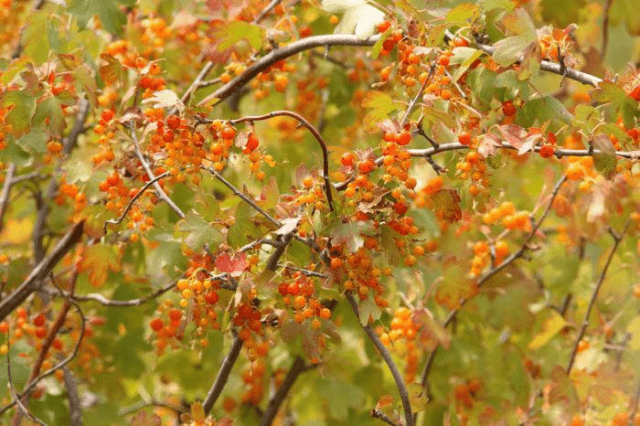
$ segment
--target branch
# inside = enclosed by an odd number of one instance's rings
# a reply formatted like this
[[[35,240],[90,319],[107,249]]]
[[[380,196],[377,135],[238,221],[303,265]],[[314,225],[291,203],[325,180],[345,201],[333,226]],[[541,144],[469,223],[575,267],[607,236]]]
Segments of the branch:
[[[70,420],[70,426],[82,426],[82,417],[81,404],[77,389],[77,385],[72,372],[66,367],[63,367],[64,379],[65,386],[67,390],[67,397],[69,402]]]
[[[112,219],[105,221],[103,228],[105,236],[107,232],[107,224],[120,224],[135,202],[149,187],[170,174],[170,172],[165,172],[155,177],[145,184],[138,192],[130,201],[125,208],[123,212],[120,217],[116,219]]]
[[[140,148],[138,139],[135,130],[135,125],[133,119],[129,124],[130,133],[134,144],[136,156],[143,166],[145,170],[151,181],[155,181],[156,177],[148,164],[144,158]],[[156,191],[161,199],[168,204],[171,209],[181,218],[185,218],[185,214],[181,210],[167,195],[156,180],[153,184]]]
[[[153,399],[149,401],[143,401],[121,409],[117,412],[119,416],[125,416],[134,413],[139,410],[143,408],[151,406],[155,406],[169,409],[177,413],[178,415],[185,412],[184,408],[167,404]]]
[[[0,321],[4,319],[30,295],[34,291],[39,287],[42,281],[51,271],[67,252],[71,250],[80,239],[83,234],[83,230],[84,220],[72,227],[62,239],[61,238],[49,256],[42,260],[31,272],[25,281],[7,297],[0,302]]]
[[[83,339],[85,331],[86,319],[79,305],[69,299],[67,299],[78,311],[81,321],[81,325],[78,339],[70,355],[49,369],[43,372],[26,387],[18,397],[21,397],[32,391],[33,388],[44,378],[52,374],[57,370],[65,366],[76,357]],[[0,409],[0,415],[5,412],[16,404],[16,400],[15,400]]]
[[[306,371],[305,364],[301,357],[297,356],[294,361],[283,382],[269,402],[269,404],[261,419],[259,426],[270,426],[278,412],[280,407],[294,383],[297,378],[302,372]]]
[[[66,293],[63,296],[68,297],[75,301],[95,301],[105,306],[114,307],[120,307],[139,306],[158,297],[176,286],[176,282],[173,282],[163,287],[148,295],[137,299],[125,300],[113,300],[105,298],[103,295],[96,293],[88,294],[83,296],[73,295]]]
[[[249,204],[249,205],[275,225],[278,227],[282,227],[282,224],[271,216],[258,206],[253,201],[240,191],[233,185],[224,178],[214,169],[209,167],[201,166],[202,169],[207,171],[219,180],[232,191],[236,195]]]
[[[394,422],[385,414],[381,411],[377,409],[375,409],[371,411],[371,415],[373,418],[377,418],[388,424],[392,426],[399,426]]]
[[[9,199],[9,195],[11,187],[14,183],[13,178],[16,167],[14,163],[10,163],[7,170],[2,190],[0,193],[0,232],[2,231],[4,222],[3,223],[3,218],[5,213],[7,209]]]
[[[244,342],[237,336],[236,336],[229,352],[224,359],[213,385],[207,395],[203,403],[203,408],[205,413],[208,414],[211,410],[227,382],[231,370],[239,355]]]
[[[636,416],[639,402],[640,402],[640,385],[638,385],[636,392],[632,399],[631,403],[632,407],[629,414],[628,422],[628,426],[632,426],[635,425]]]
[[[320,145],[323,157],[323,176],[325,184],[325,191],[328,203],[331,211],[334,210],[332,201],[331,186],[329,179],[329,166],[328,151],[326,143],[316,128],[306,119],[297,113],[290,111],[281,110],[275,111],[263,115],[243,117],[238,119],[230,120],[231,125],[243,122],[249,122],[265,120],[278,116],[287,116],[295,118],[311,132]]]
[[[31,414],[27,407],[24,406],[16,392],[12,377],[11,369],[10,346],[10,340],[7,334],[7,344],[8,350],[6,355],[7,369],[7,377],[13,401],[12,404],[18,404],[18,411],[15,416],[23,415],[33,421],[43,426],[47,426],[45,423]]]
[[[628,229],[630,224],[630,220],[628,220],[623,229],[620,235],[618,235],[610,229],[610,232],[614,240],[614,244],[610,252],[598,281],[594,289],[581,326],[572,351],[566,370],[567,375],[571,372],[577,353],[580,342],[584,335],[589,322],[589,316],[595,304],[596,299],[614,255],[624,235]]]
[[[261,72],[265,70],[279,61],[301,52],[318,47],[327,46],[372,46],[379,39],[379,35],[377,35],[364,39],[354,35],[346,34],[333,34],[327,35],[314,36],[295,41],[282,48],[275,49],[255,62],[250,66],[241,74],[229,82],[201,101],[198,105],[205,105],[215,101],[215,105],[227,98],[234,92],[247,84]]]
[[[346,297],[353,311],[365,332],[378,351],[381,355],[388,367],[395,381],[403,407],[405,418],[405,426],[414,426],[414,420],[407,389],[403,379],[394,362],[389,352],[369,325],[364,325],[361,319],[356,301],[350,293],[346,293]]]
[[[555,185],[548,203],[545,209],[537,222],[533,226],[531,231],[526,238],[520,249],[509,256],[499,265],[490,269],[476,283],[479,289],[492,277],[504,269],[509,265],[522,256],[528,248],[529,242],[533,239],[541,225],[545,219],[552,206],[554,201],[558,194],[561,187],[566,180],[566,176],[563,175]],[[421,384],[429,396],[428,376],[434,360],[437,348],[429,353],[421,378]],[[458,313],[470,299],[461,299],[459,303],[459,307],[452,310],[443,322],[443,326],[446,327],[454,320]]]
[[[254,23],[258,23],[263,20],[266,16],[268,14],[282,1],[280,0],[272,0],[260,13],[254,20]]]
[[[604,18],[603,17],[602,38],[602,45],[600,55],[602,61],[605,58],[608,45],[609,35],[609,25],[610,11],[612,4],[612,0],[607,0],[603,14]]]

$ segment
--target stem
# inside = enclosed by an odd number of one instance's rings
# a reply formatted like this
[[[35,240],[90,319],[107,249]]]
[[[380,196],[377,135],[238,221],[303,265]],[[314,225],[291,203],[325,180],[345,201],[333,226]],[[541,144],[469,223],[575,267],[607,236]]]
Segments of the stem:
[[[321,148],[323,157],[323,176],[325,184],[325,191],[328,203],[331,211],[334,211],[331,190],[331,185],[329,179],[329,168],[328,151],[326,143],[316,128],[306,119],[297,113],[285,110],[280,110],[257,116],[251,116],[230,120],[230,123],[235,124],[243,122],[249,122],[265,120],[278,116],[287,116],[295,118],[311,132],[318,142]]]
[[[405,426],[414,426],[414,420],[407,389],[403,379],[389,352],[369,325],[362,325],[358,308],[356,301],[350,293],[346,293],[346,297],[353,311],[365,332],[376,348],[386,363],[393,377],[401,399],[405,416]]]
[[[621,240],[628,229],[630,224],[630,219],[625,225],[620,235],[616,235],[613,231],[610,232],[614,240],[614,244],[610,252],[598,281],[595,287],[590,300],[580,329],[573,348],[566,370],[567,375],[571,372],[578,350],[579,344],[585,333],[589,323],[589,316],[595,304],[596,299],[614,255]]]

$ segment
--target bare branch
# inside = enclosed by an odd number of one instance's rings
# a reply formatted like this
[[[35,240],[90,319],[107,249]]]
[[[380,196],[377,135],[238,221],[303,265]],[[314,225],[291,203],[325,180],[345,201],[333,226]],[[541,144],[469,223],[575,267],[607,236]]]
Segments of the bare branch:
[[[247,84],[261,72],[268,68],[279,61],[303,51],[325,46],[372,46],[379,39],[378,35],[363,39],[355,35],[345,34],[332,34],[330,35],[324,35],[308,37],[293,42],[282,48],[276,49],[258,60],[250,66],[241,74],[229,82],[201,101],[198,105],[205,105],[215,101],[216,105]]]
[[[330,212],[334,210],[332,201],[331,186],[329,179],[329,168],[328,151],[326,143],[316,128],[307,120],[296,112],[284,110],[277,111],[273,111],[267,114],[256,116],[251,116],[230,120],[230,123],[235,124],[243,122],[249,122],[265,120],[278,116],[287,116],[295,118],[297,120],[312,133],[320,145],[323,157],[323,175],[325,187],[325,191],[330,210]]]
[[[389,352],[369,325],[363,325],[362,319],[361,319],[356,301],[350,293],[346,293],[346,297],[354,313],[360,322],[365,332],[383,358],[393,377],[402,402],[405,416],[405,422],[406,426],[414,426],[414,420],[407,389],[403,379],[394,362]]]
[[[142,408],[154,406],[170,409],[178,414],[185,412],[185,408],[172,405],[153,399],[149,401],[142,401],[138,403],[132,405],[128,407],[125,407],[119,410],[118,414],[121,416],[125,416],[134,413]]]
[[[141,150],[135,129],[135,120],[132,120],[129,124],[130,133],[133,141],[136,155],[145,170],[151,181],[155,180],[156,177],[145,159]],[[172,210],[181,218],[185,218],[185,214],[182,211],[167,195],[156,180],[153,184],[158,195],[163,201],[167,203]]]
[[[244,342],[237,336],[236,336],[229,352],[225,357],[213,385],[207,395],[203,403],[203,408],[206,414],[210,412],[225,386],[232,368],[236,361],[239,355]]]
[[[584,336],[589,323],[589,317],[594,306],[600,289],[617,248],[621,241],[624,235],[628,229],[631,222],[628,220],[619,236],[611,229],[611,234],[614,240],[614,244],[610,252],[598,281],[594,289],[581,326],[577,336],[566,370],[567,374],[571,372],[578,350],[580,342]]]
[[[277,414],[280,407],[290,390],[298,376],[305,371],[305,364],[301,357],[297,356],[294,361],[285,378],[275,395],[271,399],[267,408],[262,417],[259,426],[270,426],[273,420]]]
[[[72,295],[65,293],[65,297],[69,297],[74,300],[79,302],[86,301],[95,301],[105,306],[114,307],[118,307],[139,306],[162,295],[176,286],[176,282],[172,282],[148,295],[137,299],[125,300],[113,300],[105,298],[103,295],[97,293],[93,293],[82,296]]]
[[[271,222],[278,227],[282,227],[282,224],[267,213],[256,204],[248,197],[240,191],[233,185],[224,178],[214,169],[210,167],[201,166],[202,169],[207,171],[219,180],[232,191],[236,195],[246,202],[253,208]]]
[[[373,418],[377,418],[388,424],[392,426],[399,426],[394,422],[385,414],[381,411],[377,409],[375,409],[371,411],[371,415]]]
[[[280,2],[281,4],[281,0],[271,0],[271,1],[259,14],[254,20],[254,23],[260,23]]]
[[[610,11],[612,4],[612,0],[607,0],[603,13],[602,40],[602,45],[600,55],[601,59],[604,60],[606,53],[608,45],[609,35],[609,25]]]
[[[67,398],[69,402],[70,426],[82,426],[82,410],[76,382],[72,372],[65,366],[63,369],[65,387],[67,391]]]

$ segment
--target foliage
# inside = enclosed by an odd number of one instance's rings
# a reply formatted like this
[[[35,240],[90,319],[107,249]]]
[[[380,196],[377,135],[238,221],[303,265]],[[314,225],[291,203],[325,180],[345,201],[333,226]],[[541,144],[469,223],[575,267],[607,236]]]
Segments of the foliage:
[[[380,424],[403,425],[624,425],[638,424],[640,309],[640,75],[638,67],[638,14],[631,0],[427,2],[415,1],[264,0],[185,2],[168,0],[44,1],[3,0],[0,12],[0,335],[0,413],[3,424],[53,424],[328,425]]]

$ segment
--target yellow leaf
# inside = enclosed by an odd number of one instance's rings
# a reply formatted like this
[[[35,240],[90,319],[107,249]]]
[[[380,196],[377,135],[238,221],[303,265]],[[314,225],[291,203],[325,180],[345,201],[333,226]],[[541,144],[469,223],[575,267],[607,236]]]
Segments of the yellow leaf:
[[[551,311],[550,315],[545,321],[542,327],[542,331],[534,337],[532,341],[528,344],[529,349],[536,349],[541,347],[548,343],[552,338],[566,326],[566,322],[563,317],[559,315],[556,311]]]
[[[95,287],[101,286],[107,279],[109,270],[115,271],[119,271],[119,261],[116,254],[112,248],[108,246],[99,244],[90,247],[85,251],[83,259],[81,263],[81,270],[89,272],[89,282]]]

